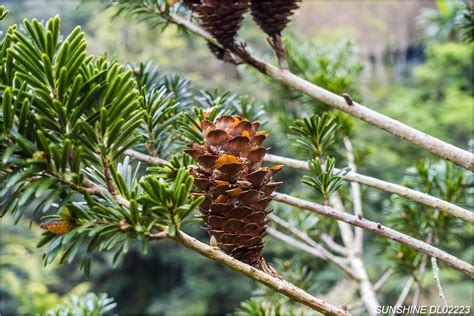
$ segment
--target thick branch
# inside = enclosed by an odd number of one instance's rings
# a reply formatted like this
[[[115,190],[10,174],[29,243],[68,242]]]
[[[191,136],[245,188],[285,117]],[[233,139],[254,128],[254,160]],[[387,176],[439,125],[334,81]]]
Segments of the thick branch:
[[[311,295],[299,288],[285,281],[273,277],[259,270],[241,262],[231,257],[214,247],[211,247],[203,243],[192,237],[187,235],[180,231],[179,230],[173,238],[172,238],[186,247],[191,249],[238,272],[243,274],[252,279],[269,287],[274,289],[279,292],[296,301],[324,314],[337,315],[348,315],[348,312],[327,303]]]
[[[427,206],[432,207],[451,215],[462,219],[472,224],[474,223],[474,216],[473,212],[425,193],[420,192],[406,187],[353,172],[349,172],[344,177],[345,180],[358,183],[384,191],[398,195]],[[293,168],[304,170],[309,170],[308,166],[306,161],[299,160],[268,154],[264,158],[265,161],[277,164],[281,164]]]
[[[330,106],[349,114],[390,133],[413,144],[418,147],[422,148],[435,155],[448,160],[468,170],[474,171],[474,159],[472,154],[464,150],[436,138],[375,111],[354,101],[350,107],[343,97],[322,88],[299,77],[287,70],[278,68],[270,64],[264,62],[252,56],[248,55],[245,61],[259,71],[268,76],[294,89],[302,92]],[[208,33],[190,21],[183,18],[177,15],[170,15],[171,22],[181,26],[210,42],[220,47],[221,45]]]
[[[398,242],[418,251],[436,258],[451,267],[471,277],[474,275],[474,267],[470,264],[448,253],[425,242],[421,241],[409,236],[375,222],[363,218],[361,219],[355,216],[337,210],[333,208],[321,205],[284,194],[278,193],[274,193],[274,200],[290,205],[309,210],[321,215],[330,217],[339,220],[375,233],[382,236]]]

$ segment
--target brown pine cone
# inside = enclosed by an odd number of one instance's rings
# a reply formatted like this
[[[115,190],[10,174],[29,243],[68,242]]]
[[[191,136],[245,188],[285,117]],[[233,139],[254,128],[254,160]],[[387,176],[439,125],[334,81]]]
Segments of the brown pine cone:
[[[266,1],[251,0],[251,13],[255,21],[265,33],[269,35],[270,37],[279,36],[289,21],[290,17],[293,13],[294,10],[298,8],[297,0],[288,0]]]
[[[282,182],[271,182],[273,175],[280,170],[282,166],[277,166],[270,168],[260,166],[267,149],[261,146],[268,134],[261,132],[257,132],[258,122],[250,122],[238,116],[222,116],[216,120],[215,124],[209,121],[203,121],[203,133],[205,140],[205,145],[190,145],[186,151],[199,165],[191,169],[191,173],[195,178],[194,182],[200,191],[197,195],[204,195],[206,199],[201,206],[202,217],[205,224],[204,228],[216,241],[219,248],[226,253],[243,262],[255,266],[259,266],[265,271],[274,275],[275,271],[268,267],[262,257],[264,242],[263,238],[266,234],[267,215],[272,211],[266,207],[274,190],[281,186]]]
[[[210,33],[219,43],[228,48],[233,46],[235,37],[240,27],[244,17],[244,13],[248,10],[248,1],[242,0],[202,0],[201,3],[195,6],[197,12],[202,22],[204,29]]]

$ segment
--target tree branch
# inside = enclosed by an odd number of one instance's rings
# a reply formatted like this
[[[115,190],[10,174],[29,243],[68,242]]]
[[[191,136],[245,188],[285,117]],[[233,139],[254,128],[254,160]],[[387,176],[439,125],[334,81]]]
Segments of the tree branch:
[[[409,293],[414,282],[414,278],[412,275],[407,281],[404,286],[401,293],[394,306],[399,306],[403,305]],[[394,312],[390,314],[390,316],[394,316],[395,314]]]
[[[330,249],[335,252],[343,255],[347,255],[347,249],[334,241],[332,237],[325,233],[322,233],[321,235],[321,239],[328,247]]]
[[[305,233],[292,226],[291,224],[274,214],[270,214],[269,213],[268,218],[276,223],[280,226],[286,229],[299,238],[304,241],[309,245],[316,248],[319,247],[325,248],[311,238]],[[346,249],[342,254],[346,256],[347,256],[348,251]],[[343,249],[345,248],[340,247]]]
[[[190,236],[187,235],[181,231],[177,231],[177,233],[171,238],[188,248],[197,252],[204,256],[220,263],[235,271],[243,274],[248,277],[277,291],[296,301],[324,314],[333,315],[348,315],[348,312],[329,304],[324,301],[314,297],[301,289],[284,280],[280,280],[235,259],[227,255],[216,248],[207,245]]]
[[[351,192],[354,209],[354,215],[358,217],[363,217],[362,198],[360,189],[360,185],[356,182],[351,182]],[[357,169],[353,152],[353,148],[352,143],[347,137],[344,137],[343,142],[345,147],[347,151],[347,155],[348,165],[352,172],[356,173]],[[360,228],[355,228],[355,240],[354,245],[357,252],[362,252],[363,246],[363,230]]]
[[[327,206],[324,206],[311,202],[280,193],[274,193],[274,200],[290,205],[302,208],[314,212],[318,214],[336,219],[364,229],[398,242],[418,251],[436,258],[451,267],[471,277],[474,275],[474,267],[470,264],[448,253],[425,242],[421,241],[409,236],[375,222],[362,218],[361,220],[357,217]]]
[[[344,176],[345,180],[358,183],[377,189],[404,197],[408,199],[428,206],[439,210],[451,215],[462,219],[474,225],[474,216],[473,212],[425,193],[424,193],[395,184],[375,178],[359,174],[351,171]],[[264,160],[271,163],[280,164],[293,168],[308,171],[309,169],[306,161],[298,160],[269,154],[265,154]]]
[[[468,170],[474,171],[474,158],[472,154],[465,150],[459,148],[436,138],[375,111],[361,104],[355,102],[350,107],[343,97],[322,88],[299,77],[285,69],[280,69],[259,59],[245,52],[246,54],[245,62],[264,74],[294,89],[304,93],[330,106],[349,114],[402,139],[406,140],[416,146],[422,148],[435,155],[448,160]],[[185,28],[217,46],[222,47],[210,34],[190,21],[174,14],[169,14],[169,21]],[[238,55],[243,54],[236,49],[231,52]]]
[[[392,275],[393,275],[394,271],[393,269],[387,269],[379,279],[374,285],[374,291],[379,291]]]
[[[167,163],[167,161],[163,159],[149,155],[145,154],[139,152],[134,150],[129,149],[124,152],[124,154],[134,159],[145,162],[151,165],[162,165]]]

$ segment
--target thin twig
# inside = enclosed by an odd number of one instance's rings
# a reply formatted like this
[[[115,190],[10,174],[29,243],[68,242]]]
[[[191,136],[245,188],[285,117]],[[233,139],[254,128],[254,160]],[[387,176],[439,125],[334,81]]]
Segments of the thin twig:
[[[423,288],[423,282],[426,272],[427,256],[423,256],[422,263],[417,276],[415,276],[415,281],[417,284],[413,297],[412,305],[414,306],[418,306],[418,305],[421,295]]]
[[[322,259],[326,260],[335,264],[345,272],[352,278],[356,280],[358,279],[358,276],[354,274],[350,267],[346,264],[344,259],[333,255],[329,252],[323,248],[317,247],[313,247],[299,241],[275,229],[268,227],[267,230],[268,234],[290,245],[306,252],[312,255]]]
[[[431,260],[432,267],[434,278],[436,282],[438,290],[439,296],[444,306],[448,306],[448,305],[442,286],[439,275],[439,268],[437,264],[436,258],[432,257]]]
[[[286,229],[299,238],[304,241],[309,245],[313,247],[318,248],[320,247],[324,249],[324,247],[311,238],[305,233],[299,230],[286,221],[274,214],[269,214],[268,218],[276,223],[280,226]],[[348,251],[347,250],[342,253],[346,256],[347,256]],[[345,248],[340,247],[343,249]]]
[[[412,286],[414,282],[414,278],[412,275],[407,281],[404,286],[401,293],[394,306],[402,306],[407,298]],[[390,316],[394,316],[395,315],[394,311]]]
[[[290,196],[282,193],[274,193],[274,200],[280,202],[312,211],[318,214],[330,217],[350,224],[398,242],[427,255],[435,257],[449,266],[457,270],[462,272],[470,277],[474,276],[474,267],[470,264],[448,253],[425,242],[421,241],[375,222],[364,219],[360,219],[355,216],[337,210],[333,208]]]
[[[362,198],[361,194],[360,185],[356,182],[351,182],[351,193],[354,209],[354,215],[360,218],[363,217]],[[347,151],[347,155],[348,165],[352,172],[357,172],[357,168],[355,162],[355,158],[354,156],[352,142],[346,137],[344,137],[343,140],[344,145]],[[363,229],[359,228],[355,228],[355,240],[354,245],[356,252],[362,252],[363,246],[363,233],[364,235]]]
[[[395,194],[413,201],[426,205],[444,212],[451,215],[462,219],[472,224],[474,223],[474,216],[473,212],[425,193],[410,189],[403,186],[360,174],[351,171],[344,176],[345,180],[362,184],[376,189]],[[270,154],[266,154],[264,160],[271,163],[280,164],[293,168],[307,171],[310,170],[306,161],[299,160]],[[337,173],[340,170],[336,169]]]
[[[327,246],[330,249],[334,252],[344,255],[347,255],[348,251],[345,247],[335,242],[328,234],[324,233],[321,234],[321,239]]]
[[[285,69],[280,69],[257,58],[247,53],[249,55],[243,60],[264,74],[296,90],[304,93],[330,106],[338,109],[409,142],[418,147],[422,148],[435,155],[448,160],[468,170],[474,171],[474,156],[469,152],[420,131],[375,111],[361,104],[354,102],[352,106],[348,106],[344,98],[305,80]],[[170,21],[187,29],[193,33],[218,46],[222,47],[210,34],[192,22],[178,15],[170,14],[169,17]],[[236,49],[232,51],[235,55],[241,53]]]
[[[394,271],[393,269],[387,269],[379,279],[374,285],[373,289],[377,292],[381,289],[392,275],[393,275]]]
[[[162,165],[167,163],[167,161],[163,159],[149,155],[141,153],[137,151],[129,149],[124,152],[124,154],[128,156],[137,160],[145,162],[152,165]]]

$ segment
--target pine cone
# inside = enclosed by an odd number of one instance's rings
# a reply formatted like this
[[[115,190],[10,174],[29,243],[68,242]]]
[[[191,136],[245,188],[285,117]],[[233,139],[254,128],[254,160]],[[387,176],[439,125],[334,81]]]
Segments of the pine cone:
[[[240,27],[244,14],[248,9],[248,1],[242,0],[202,0],[201,4],[195,6],[197,12],[202,22],[204,29],[210,33],[219,43],[228,48],[234,44],[234,39]]]
[[[71,230],[74,226],[72,222],[64,220],[58,220],[60,221],[55,221],[44,224],[44,223],[40,225],[41,228],[46,229],[51,233],[57,235],[62,235],[66,233]]]
[[[251,13],[255,21],[265,33],[272,37],[279,36],[289,21],[289,17],[293,14],[293,10],[297,9],[299,0],[288,0],[266,1],[251,0]]]
[[[198,194],[207,197],[201,206],[202,217],[209,235],[215,238],[217,245],[222,251],[243,262],[253,266],[258,266],[267,272],[275,275],[275,271],[268,267],[262,257],[264,242],[263,238],[266,234],[266,216],[272,211],[266,207],[274,190],[281,186],[282,182],[271,182],[273,175],[280,170],[282,166],[277,166],[270,168],[260,166],[267,149],[260,146],[267,136],[265,132],[257,132],[258,122],[252,123],[237,116],[222,116],[216,120],[215,124],[209,121],[203,121],[203,131],[205,142],[203,146],[192,144],[186,151],[199,165],[192,168],[191,173],[195,179],[194,183],[200,191]]]

